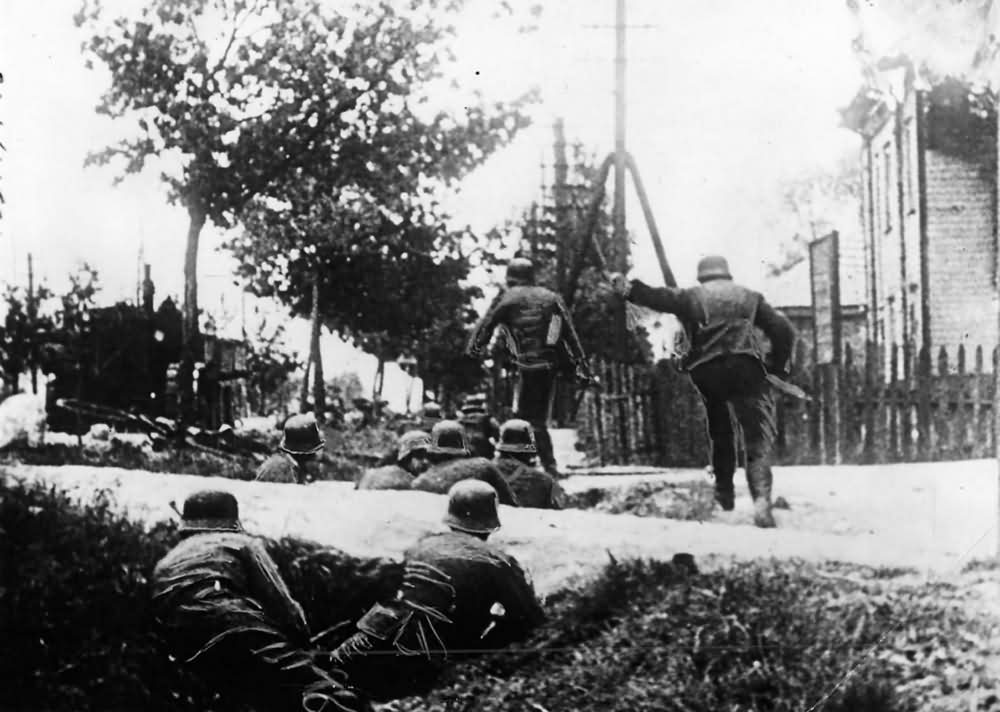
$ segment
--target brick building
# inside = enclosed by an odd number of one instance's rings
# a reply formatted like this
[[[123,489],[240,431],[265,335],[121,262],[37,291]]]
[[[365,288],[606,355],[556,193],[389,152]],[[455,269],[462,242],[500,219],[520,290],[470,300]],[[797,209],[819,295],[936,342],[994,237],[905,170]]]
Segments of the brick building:
[[[893,344],[952,348],[959,345],[992,347],[997,342],[996,303],[997,190],[996,181],[996,116],[988,101],[961,82],[949,80],[922,87],[909,66],[901,65],[885,69],[879,77],[882,88],[864,88],[843,112],[844,124],[862,137],[862,209],[869,335],[881,348]],[[904,376],[913,366],[908,362],[898,365]],[[889,363],[888,349],[884,349],[886,371]]]

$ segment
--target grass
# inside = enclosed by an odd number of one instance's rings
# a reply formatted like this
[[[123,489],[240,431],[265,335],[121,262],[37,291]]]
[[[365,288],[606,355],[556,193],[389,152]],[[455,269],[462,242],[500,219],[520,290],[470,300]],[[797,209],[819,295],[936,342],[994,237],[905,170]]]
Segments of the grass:
[[[604,710],[773,711],[818,709],[824,712],[908,712],[912,710],[1000,709],[1000,674],[990,662],[1000,641],[997,622],[964,604],[964,590],[952,584],[910,584],[904,569],[869,569],[848,565],[813,566],[802,562],[763,561],[697,574],[665,562],[616,561],[583,588],[554,595],[546,602],[549,621],[523,644],[449,670],[440,686],[425,698],[394,701],[385,709],[410,712]],[[161,656],[149,635],[148,584],[151,568],[177,538],[173,523],[147,528],[116,516],[105,493],[86,506],[74,505],[60,490],[22,484],[0,475],[0,681],[0,710],[111,711],[127,710],[237,712]],[[268,545],[296,598],[302,602],[315,631],[356,618],[374,602],[390,596],[400,581],[400,565],[382,560],[362,560],[306,542],[286,539]]]
[[[607,489],[595,488],[577,493],[569,497],[568,508],[589,509],[612,514],[629,514],[637,516],[700,521],[711,520],[714,507],[714,491],[711,484],[703,481],[679,483],[654,481],[638,483],[624,487]]]

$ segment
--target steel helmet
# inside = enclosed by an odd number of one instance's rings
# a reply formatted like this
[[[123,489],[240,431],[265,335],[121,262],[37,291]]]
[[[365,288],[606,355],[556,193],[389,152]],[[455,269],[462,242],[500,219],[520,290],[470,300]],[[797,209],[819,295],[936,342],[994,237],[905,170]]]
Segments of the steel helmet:
[[[448,511],[443,520],[446,525],[453,529],[474,534],[491,534],[501,527],[498,514],[498,496],[496,491],[489,483],[476,479],[468,479],[457,482],[449,489]]]
[[[242,532],[243,528],[239,518],[238,502],[230,492],[207,490],[192,493],[184,502],[182,516],[182,522],[179,528],[180,532],[202,532],[219,531]]]
[[[290,454],[297,455],[306,455],[321,451],[325,444],[314,415],[310,412],[290,417],[284,425],[284,434],[279,448]]]
[[[460,422],[452,420],[442,420],[434,425],[431,432],[431,443],[427,451],[434,454],[468,456],[469,452],[464,430]]]
[[[433,401],[430,401],[424,404],[422,411],[423,417],[437,419],[442,418],[441,406],[437,403]]]
[[[704,282],[717,279],[722,279],[731,280],[732,278],[727,260],[724,257],[716,255],[703,257],[699,262],[697,268],[697,278],[699,282]]]
[[[429,434],[421,430],[412,430],[403,434],[400,439],[398,446],[397,457],[397,462],[402,462],[407,457],[416,452],[426,452],[431,443],[431,438]]]
[[[495,448],[501,452],[524,454],[538,454],[532,426],[527,421],[520,419],[512,419],[504,422],[500,429],[500,442]]]
[[[521,257],[517,257],[510,260],[507,265],[506,280],[508,285],[522,284],[521,285],[533,284],[534,280],[534,265],[531,260]]]

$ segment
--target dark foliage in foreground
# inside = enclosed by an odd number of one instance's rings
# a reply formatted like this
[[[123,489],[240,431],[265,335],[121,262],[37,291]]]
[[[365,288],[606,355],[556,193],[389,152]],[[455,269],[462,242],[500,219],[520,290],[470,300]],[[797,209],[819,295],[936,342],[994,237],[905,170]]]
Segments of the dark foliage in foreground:
[[[233,707],[214,699],[196,680],[168,662],[150,633],[149,580],[154,564],[177,541],[176,524],[167,523],[148,528],[119,517],[111,509],[107,495],[100,495],[90,504],[80,507],[62,492],[39,485],[26,485],[0,474],[0,681],[0,710],[97,710],[111,712],[130,710],[178,710],[228,712]],[[390,595],[399,581],[400,566],[381,560],[361,560],[312,544],[285,539],[268,545],[296,598],[302,602],[316,633],[342,620],[354,620],[377,599]]]
[[[727,570],[693,575],[665,562],[614,562],[584,590],[563,593],[548,600],[549,623],[524,644],[452,670],[429,699],[396,701],[390,709],[443,711],[474,710],[805,710],[881,712],[928,709],[945,698],[997,687],[997,680],[985,666],[997,637],[993,621],[979,620],[956,602],[960,590],[943,584],[902,587],[891,571],[777,562],[739,565]],[[174,524],[163,524],[149,529],[115,516],[105,495],[81,507],[59,491],[0,477],[0,693],[0,710],[155,710],[237,712],[165,659],[149,633],[148,580],[153,566],[177,538]],[[400,578],[400,565],[380,560],[360,560],[304,542],[285,539],[269,545],[295,596],[303,603],[315,632],[358,617],[373,601],[390,596]],[[349,623],[328,637],[329,645],[350,632]]]

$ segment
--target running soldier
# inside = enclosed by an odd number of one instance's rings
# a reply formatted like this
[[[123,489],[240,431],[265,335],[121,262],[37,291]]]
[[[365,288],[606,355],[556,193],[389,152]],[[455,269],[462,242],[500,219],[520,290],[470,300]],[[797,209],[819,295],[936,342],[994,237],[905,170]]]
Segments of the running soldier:
[[[528,577],[514,558],[487,542],[487,538],[500,527],[496,492],[485,482],[469,480],[457,483],[449,492],[448,510],[444,520],[451,532],[427,535],[405,553],[404,581],[393,601],[373,606],[357,623],[357,632],[334,651],[331,657],[336,668],[346,671],[349,680],[371,698],[380,702],[429,692],[448,662],[457,661],[497,649],[526,638],[545,618]]]
[[[583,349],[573,325],[571,315],[559,295],[548,289],[534,284],[534,267],[530,260],[518,257],[509,261],[506,275],[507,289],[500,294],[471,334],[466,351],[471,358],[481,358],[496,329],[500,326],[506,337],[506,344],[518,371],[518,382],[513,407],[516,417],[526,420],[533,426],[541,464],[547,473],[559,477],[550,436],[547,427],[550,417],[557,375],[561,372],[573,373],[578,381],[589,382],[593,380]]]
[[[489,483],[497,493],[501,504],[517,506],[518,502],[503,476],[493,463],[483,457],[471,457],[462,425],[456,421],[444,420],[435,425],[431,433],[431,444],[427,451],[432,464],[427,470],[413,481],[411,488],[434,493],[447,494],[452,486],[461,480],[476,479]]]
[[[401,438],[396,453],[396,463],[370,469],[365,471],[355,485],[355,489],[411,489],[414,478],[425,472],[431,463],[427,458],[427,450],[431,443],[430,434],[419,430],[407,431]]]
[[[628,281],[621,273],[611,274],[611,285],[615,292],[633,303],[677,316],[690,340],[690,350],[683,364],[702,396],[706,407],[717,501],[727,511],[734,508],[734,474],[737,462],[735,421],[742,429],[747,460],[747,479],[755,510],[754,520],[757,527],[773,527],[771,454],[776,435],[776,402],[767,376],[787,377],[795,335],[794,330],[787,318],[772,308],[759,293],[734,283],[726,259],[710,255],[699,262],[697,277],[700,285],[687,289],[650,287],[638,280]],[[754,327],[760,328],[771,342],[771,353],[765,356]]]
[[[558,482],[548,474],[535,468],[534,464],[537,451],[531,426],[526,420],[513,419],[505,422],[500,429],[500,436],[494,463],[509,484],[521,507],[552,509],[562,509],[565,503],[565,494]]]
[[[342,672],[324,671],[313,662],[309,630],[303,610],[292,597],[261,540],[245,533],[239,519],[238,504],[232,494],[216,491],[201,491],[190,496],[184,503],[180,532],[183,539],[156,565],[152,579],[152,603],[156,630],[171,657],[198,673],[225,698],[241,702],[263,712],[298,710],[363,710],[367,708],[345,683]]]
[[[310,413],[290,417],[285,423],[283,436],[279,447],[280,451],[273,454],[259,466],[255,476],[255,481],[304,484],[316,478],[309,473],[307,465],[317,459],[325,444],[314,415]]]

